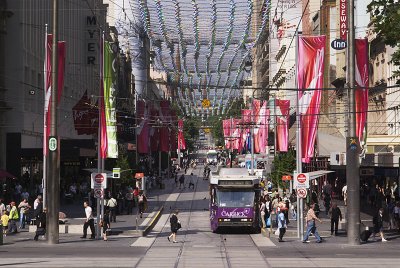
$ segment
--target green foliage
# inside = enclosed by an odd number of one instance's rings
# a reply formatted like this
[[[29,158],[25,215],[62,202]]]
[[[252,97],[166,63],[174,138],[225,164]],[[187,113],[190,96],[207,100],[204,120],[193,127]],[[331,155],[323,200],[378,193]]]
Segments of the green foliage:
[[[131,180],[131,172],[127,171],[127,170],[131,169],[128,158],[126,152],[122,151],[122,152],[120,151],[115,166],[116,167],[120,168],[122,172],[120,175],[120,180],[122,184],[126,184],[130,182]]]
[[[382,37],[386,45],[389,45],[393,47],[397,46],[397,50],[395,52],[392,56],[392,60],[393,64],[399,66],[400,64],[400,22],[400,3],[396,0],[373,0],[368,6],[368,11],[372,17],[372,22],[374,26],[374,31],[381,37]],[[394,76],[400,75],[399,71],[394,72]]]
[[[224,139],[223,132],[222,119],[218,117],[212,117],[210,121],[212,127],[211,132],[211,133],[213,136],[215,143],[216,146],[224,146]]]
[[[187,149],[190,151],[194,151],[194,143],[198,138],[199,134],[199,130],[201,126],[201,122],[199,118],[191,117],[186,117],[184,120],[184,135],[186,143]]]
[[[271,174],[271,178],[274,186],[283,186],[282,177],[284,175],[288,175],[293,173],[293,172],[296,168],[296,154],[294,150],[290,150],[286,153],[280,153],[276,155],[273,161],[273,169]]]

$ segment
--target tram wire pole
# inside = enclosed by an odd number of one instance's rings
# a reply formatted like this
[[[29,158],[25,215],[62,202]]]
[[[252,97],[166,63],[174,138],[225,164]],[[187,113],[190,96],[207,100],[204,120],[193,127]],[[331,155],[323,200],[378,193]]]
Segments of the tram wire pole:
[[[60,190],[60,176],[59,151],[60,153],[59,143],[57,135],[57,108],[58,86],[58,0],[53,0],[53,30],[52,53],[52,70],[51,103],[50,118],[51,116],[50,133],[50,138],[47,142],[48,154],[47,176],[46,174],[47,181],[46,185],[47,197],[47,243],[53,245],[59,243],[59,218],[60,196],[59,194]],[[56,147],[50,148],[49,140],[56,137]]]
[[[355,10],[354,0],[348,0],[348,17],[349,21],[348,30],[348,48],[347,52],[348,62],[347,74],[348,80],[349,114],[348,129],[348,135],[346,139],[346,177],[348,188],[348,198],[349,202],[347,212],[347,231],[348,245],[360,245],[360,189],[359,166],[360,166],[359,159],[359,139],[356,133],[356,121],[355,98],[355,38],[354,15],[354,8]]]

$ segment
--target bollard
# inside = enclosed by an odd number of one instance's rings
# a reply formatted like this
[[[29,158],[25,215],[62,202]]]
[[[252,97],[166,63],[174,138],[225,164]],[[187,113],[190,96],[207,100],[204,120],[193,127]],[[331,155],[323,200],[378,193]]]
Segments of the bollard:
[[[1,222],[0,225],[0,245],[3,245],[3,226]]]

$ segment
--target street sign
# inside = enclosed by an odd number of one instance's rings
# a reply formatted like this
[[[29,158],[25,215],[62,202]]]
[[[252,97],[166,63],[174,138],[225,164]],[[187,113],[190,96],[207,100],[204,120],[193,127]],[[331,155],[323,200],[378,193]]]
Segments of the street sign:
[[[118,168],[113,168],[113,178],[120,178],[120,170],[122,169]]]
[[[305,189],[309,188],[309,173],[298,173],[300,174],[295,173],[294,176],[294,188],[296,189],[305,188]]]
[[[202,103],[203,108],[207,108],[210,107],[211,102],[210,101],[209,99],[204,99],[203,98]]]
[[[56,151],[57,147],[57,141],[56,137],[50,137],[48,143],[50,152],[51,151]]]
[[[140,179],[144,177],[144,173],[136,173],[135,176],[136,179]]]
[[[94,197],[97,198],[103,198],[104,194],[104,189],[100,188],[98,188],[94,190]]]
[[[331,47],[336,50],[342,50],[346,48],[347,46],[347,42],[344,40],[340,39],[336,39],[331,42]]]
[[[101,189],[107,188],[107,174],[105,173],[91,173],[91,187],[92,189],[96,189],[103,188]]]
[[[282,181],[291,181],[292,179],[293,178],[289,175],[283,175],[282,177]]]
[[[297,188],[297,196],[300,198],[306,198],[307,196],[307,189],[303,188],[299,188],[298,190]]]

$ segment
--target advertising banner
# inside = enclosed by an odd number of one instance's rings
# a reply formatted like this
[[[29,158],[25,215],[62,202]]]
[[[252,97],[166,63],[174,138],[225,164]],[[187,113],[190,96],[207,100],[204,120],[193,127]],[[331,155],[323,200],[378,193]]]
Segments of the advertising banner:
[[[103,60],[104,64],[103,68],[104,94],[104,106],[107,136],[107,158],[118,158],[117,128],[116,109],[117,71],[116,67],[117,61],[115,54],[112,47],[114,45],[111,43],[106,41],[104,44],[104,58]]]

